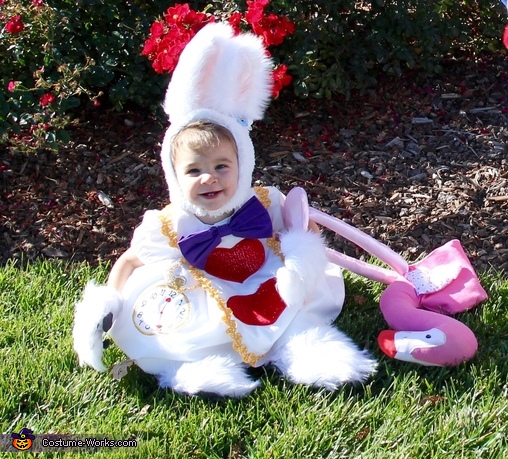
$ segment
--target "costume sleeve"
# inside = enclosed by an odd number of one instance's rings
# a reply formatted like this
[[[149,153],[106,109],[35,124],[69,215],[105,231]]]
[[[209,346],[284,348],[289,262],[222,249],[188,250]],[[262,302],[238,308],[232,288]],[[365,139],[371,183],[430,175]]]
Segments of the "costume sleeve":
[[[162,232],[161,211],[157,210],[150,210],[145,212],[142,222],[135,230],[131,243],[131,248],[135,251],[136,255],[143,264],[149,264],[165,260],[179,259],[181,255],[179,249],[171,247],[168,239]]]

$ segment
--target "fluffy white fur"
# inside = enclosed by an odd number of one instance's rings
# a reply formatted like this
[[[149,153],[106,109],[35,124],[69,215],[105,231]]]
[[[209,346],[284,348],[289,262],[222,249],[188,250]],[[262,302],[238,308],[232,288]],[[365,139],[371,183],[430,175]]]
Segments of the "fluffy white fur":
[[[276,274],[277,280],[277,288],[282,298],[289,306],[300,305],[306,300],[309,293],[315,290],[316,286],[323,275],[328,263],[325,244],[322,236],[314,232],[306,230],[292,229],[280,235],[281,251],[284,256],[284,267],[278,269]]]
[[[210,356],[202,360],[193,362],[168,362],[168,369],[158,377],[160,387],[168,387],[177,392],[192,395],[204,392],[216,394],[220,396],[237,397],[245,396],[259,386],[260,382],[250,379],[246,372],[246,365],[233,362],[231,358],[224,356]]]
[[[200,30],[186,46],[173,73],[164,102],[164,108],[169,117],[171,124],[164,138],[161,154],[162,163],[169,189],[171,202],[198,216],[220,216],[243,205],[249,197],[255,158],[254,148],[249,133],[252,122],[262,118],[271,96],[272,83],[271,78],[272,61],[267,56],[261,39],[253,34],[246,33],[235,36],[231,25],[223,23],[211,23]],[[237,193],[229,202],[219,209],[212,212],[194,206],[185,199],[177,181],[171,160],[171,141],[182,128],[190,123],[199,120],[207,120],[226,127],[232,134],[238,146],[239,176]]]
[[[99,371],[105,371],[106,368],[102,362],[103,348],[103,343],[102,338],[103,334],[102,321],[107,314],[112,313],[114,317],[121,309],[123,300],[120,294],[114,289],[110,287],[97,285],[92,281],[86,285],[83,295],[83,299],[75,305],[75,312],[73,332],[74,349],[78,356],[79,362],[81,366],[88,365]]]
[[[366,351],[361,351],[347,336],[331,325],[321,325],[295,335],[283,346],[276,351],[270,360],[289,380],[295,383],[321,387],[331,391],[344,383],[353,382],[361,382],[365,380],[375,372],[377,364]]]

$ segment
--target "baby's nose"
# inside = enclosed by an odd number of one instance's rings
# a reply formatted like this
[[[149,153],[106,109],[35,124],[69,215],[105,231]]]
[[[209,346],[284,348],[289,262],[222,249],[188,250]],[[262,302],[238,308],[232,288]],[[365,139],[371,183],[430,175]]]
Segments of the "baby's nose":
[[[206,173],[202,175],[202,183],[205,184],[210,184],[215,182],[216,180],[216,176],[210,173]]]

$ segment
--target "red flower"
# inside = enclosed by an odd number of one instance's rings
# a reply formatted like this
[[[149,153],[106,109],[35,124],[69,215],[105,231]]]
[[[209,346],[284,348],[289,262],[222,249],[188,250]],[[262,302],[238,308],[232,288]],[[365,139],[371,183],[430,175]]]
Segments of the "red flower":
[[[273,98],[277,98],[281,90],[286,86],[290,84],[292,80],[291,76],[287,74],[288,67],[285,65],[280,65],[273,70],[272,75],[273,84],[272,93]]]
[[[150,36],[154,38],[159,38],[163,35],[165,30],[164,23],[163,21],[155,21],[152,25],[150,29]]]
[[[245,17],[248,23],[252,25],[258,23],[262,19],[265,7],[269,4],[269,0],[248,0],[247,3],[248,8],[246,13]]]
[[[504,30],[503,37],[503,42],[504,46],[508,49],[508,25],[507,25]]]
[[[166,22],[168,26],[184,27],[192,29],[195,33],[203,27],[206,23],[210,22],[210,17],[205,13],[196,12],[190,8],[189,4],[177,4],[173,7],[169,7],[164,16]]]
[[[295,30],[294,23],[290,21],[287,17],[280,17],[271,13],[270,15],[263,17],[259,22],[251,24],[252,28],[255,33],[263,38],[265,46],[278,45],[282,43],[287,34],[293,34]]]
[[[44,0],[32,0],[32,4],[37,7],[43,7],[44,5]]]
[[[152,62],[152,66],[157,73],[172,73],[178,62],[180,55],[187,44],[197,32],[207,24],[216,20],[215,16],[209,14],[193,11],[188,3],[183,4],[175,4],[167,9],[163,20],[155,21],[151,26],[149,35],[145,42],[141,53],[146,56]],[[287,34],[292,34],[295,30],[294,23],[284,16],[278,16],[274,14],[265,15],[265,7],[269,4],[269,0],[247,0],[247,11],[244,16],[241,12],[234,12],[229,15],[227,20],[237,34],[241,32],[241,26],[244,19],[251,26],[252,32],[261,37],[266,48],[273,45],[278,45],[282,43]],[[277,97],[281,89],[292,82],[292,77],[287,74],[287,67],[282,65],[273,71],[273,96]],[[269,50],[265,50],[269,56]]]
[[[173,25],[177,25],[182,22],[182,18],[186,16],[191,10],[189,4],[188,3],[184,4],[177,4],[173,7],[169,7],[164,15],[164,19],[169,26]]]
[[[19,33],[23,30],[24,30],[24,25],[21,19],[21,15],[17,15],[15,16],[14,16],[9,20],[5,26],[5,29],[10,33],[14,34]]]
[[[45,93],[47,94],[43,94],[40,98],[40,105],[42,106],[46,106],[50,104],[55,101],[56,98],[54,94],[50,93]]]
[[[234,12],[228,19],[228,23],[232,26],[234,30],[237,35],[241,33],[240,24],[243,18],[243,17],[242,13],[238,12]]]
[[[155,37],[150,37],[145,41],[144,46],[141,52],[142,55],[150,56],[151,55],[157,50],[158,46],[159,39]]]
[[[142,52],[142,54],[147,56],[152,61],[152,66],[157,73],[171,73],[174,69],[182,52],[186,45],[197,32],[205,25],[210,22],[214,22],[215,18],[204,13],[197,13],[189,8],[189,4],[177,4],[173,7],[169,7],[164,16],[165,22],[161,21],[157,21],[152,24],[149,37],[145,42]]]
[[[7,88],[9,92],[14,92],[17,85],[18,84],[14,81],[10,81],[8,84]]]

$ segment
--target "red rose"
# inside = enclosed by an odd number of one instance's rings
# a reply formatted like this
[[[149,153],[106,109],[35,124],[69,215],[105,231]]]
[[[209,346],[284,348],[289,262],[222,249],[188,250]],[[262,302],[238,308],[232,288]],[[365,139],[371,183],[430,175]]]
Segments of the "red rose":
[[[166,10],[163,21],[157,21],[152,24],[149,35],[145,42],[141,53],[151,61],[153,69],[158,73],[172,73],[177,64],[182,51],[195,34],[208,23],[215,22],[216,19],[214,15],[193,11],[188,3],[183,4],[175,4]],[[266,15],[264,11],[270,0],[247,0],[247,11],[244,16],[241,12],[234,12],[228,15],[227,20],[236,34],[241,33],[241,25],[244,20],[250,25],[253,33],[262,38],[265,47],[282,44],[286,35],[295,33],[295,25],[286,17],[273,14]],[[273,83],[273,96],[277,97],[281,89],[291,83],[292,77],[287,74],[287,66],[281,65],[274,70],[272,75]],[[266,48],[266,52],[269,57],[270,53]]]
[[[272,90],[272,94],[273,98],[277,98],[281,90],[286,86],[290,84],[292,80],[291,76],[287,74],[288,67],[285,65],[280,65],[275,69],[273,70],[272,75],[273,85]]]
[[[286,35],[294,33],[295,28],[293,23],[286,17],[280,17],[274,14],[272,14],[263,17],[259,22],[251,24],[253,30],[257,35],[262,37],[264,42],[265,46],[278,45],[282,43]]]
[[[21,15],[18,15],[14,16],[9,20],[5,26],[5,29],[10,33],[14,34],[19,33],[24,29],[24,25],[21,19]]]
[[[508,25],[507,25],[504,30],[503,37],[503,42],[504,46],[508,49]]]
[[[18,84],[14,81],[10,81],[7,88],[9,92],[14,92],[17,85]]]
[[[150,37],[145,41],[144,46],[141,52],[143,56],[144,55],[149,56],[153,54],[157,50],[158,46],[159,39],[154,37]]]
[[[42,106],[46,106],[50,104],[55,101],[56,98],[54,94],[50,93],[45,93],[47,94],[43,94],[40,98],[40,105]]]
[[[184,18],[190,11],[190,7],[187,3],[185,4],[177,4],[173,7],[169,7],[164,15],[164,19],[169,26],[182,24]]]

